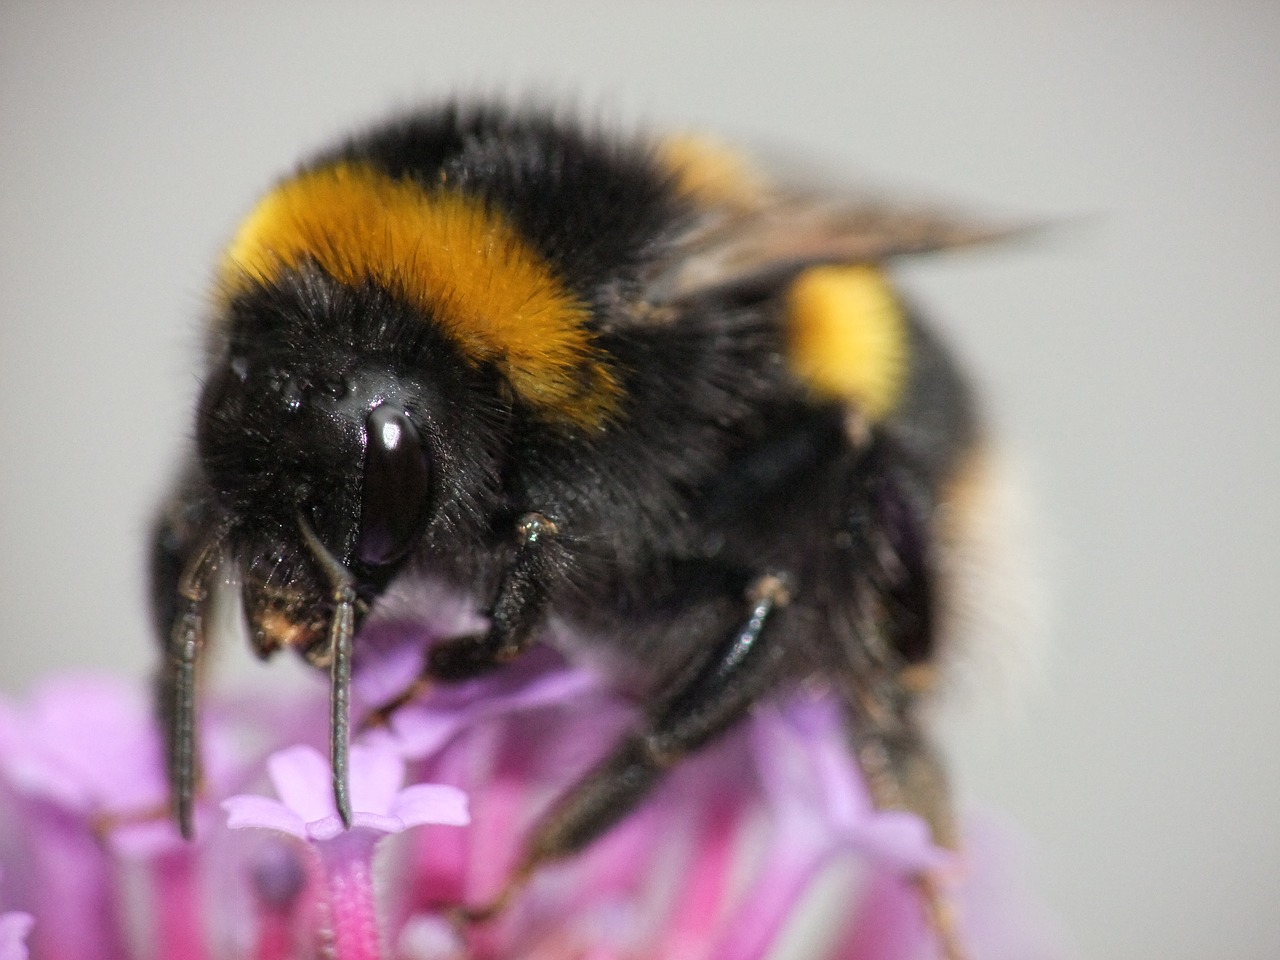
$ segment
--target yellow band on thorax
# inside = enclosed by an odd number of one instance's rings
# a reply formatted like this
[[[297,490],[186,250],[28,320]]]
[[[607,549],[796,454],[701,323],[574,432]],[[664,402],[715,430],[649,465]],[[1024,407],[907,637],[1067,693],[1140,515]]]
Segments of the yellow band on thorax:
[[[410,180],[395,180],[364,165],[342,163],[305,173],[270,192],[245,220],[225,254],[220,277],[225,291],[232,296],[253,283],[270,283],[306,261],[313,261],[341,283],[356,286],[370,280],[399,294],[432,318],[471,362],[496,364],[518,395],[545,418],[586,428],[599,427],[616,406],[620,388],[590,336],[587,309],[508,222],[478,199],[448,189],[428,190]]]
[[[815,267],[802,273],[794,282],[788,294],[788,363],[795,375],[821,396],[855,403],[874,421],[894,409],[904,385],[909,363],[904,316],[883,272],[869,265]]]

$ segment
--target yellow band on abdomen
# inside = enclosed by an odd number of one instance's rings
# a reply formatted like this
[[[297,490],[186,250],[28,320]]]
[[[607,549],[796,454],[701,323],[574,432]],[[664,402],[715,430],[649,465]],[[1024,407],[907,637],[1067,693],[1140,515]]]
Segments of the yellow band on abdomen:
[[[788,292],[788,362],[794,374],[820,396],[854,402],[872,419],[881,418],[894,408],[902,392],[909,364],[905,320],[894,293],[880,270],[868,265],[846,266],[820,266],[801,273]]]

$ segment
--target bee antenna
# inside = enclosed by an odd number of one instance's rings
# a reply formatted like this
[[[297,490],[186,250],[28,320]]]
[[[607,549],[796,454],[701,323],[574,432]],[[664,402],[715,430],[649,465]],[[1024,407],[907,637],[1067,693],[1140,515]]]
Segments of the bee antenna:
[[[330,749],[333,795],[336,809],[345,827],[349,829],[353,820],[349,783],[350,707],[351,660],[355,625],[356,582],[354,576],[322,543],[305,517],[298,515],[298,523],[303,539],[330,582],[335,607],[329,627],[331,687],[330,692]]]

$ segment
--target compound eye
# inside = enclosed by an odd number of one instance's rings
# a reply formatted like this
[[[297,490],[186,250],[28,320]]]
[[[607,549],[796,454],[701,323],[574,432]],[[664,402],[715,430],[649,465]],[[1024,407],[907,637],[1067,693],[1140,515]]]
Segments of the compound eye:
[[[364,465],[360,535],[356,547],[357,558],[366,565],[381,566],[395,562],[407,553],[420,529],[430,494],[431,470],[418,433],[404,411],[393,404],[382,404],[369,413],[366,421],[367,441]]]

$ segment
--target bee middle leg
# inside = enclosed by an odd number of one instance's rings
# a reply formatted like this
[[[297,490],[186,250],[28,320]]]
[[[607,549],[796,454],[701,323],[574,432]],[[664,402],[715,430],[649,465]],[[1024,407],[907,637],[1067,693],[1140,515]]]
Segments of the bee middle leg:
[[[790,586],[784,577],[770,573],[755,580],[749,592],[750,613],[741,628],[724,640],[709,659],[650,716],[644,726],[627,737],[570,789],[535,826],[522,856],[505,889],[490,903],[464,911],[467,920],[481,921],[500,911],[539,866],[578,853],[628,815],[644,798],[669,768],[735,724],[771,685],[782,649],[771,638],[768,628],[774,612],[790,601]]]

